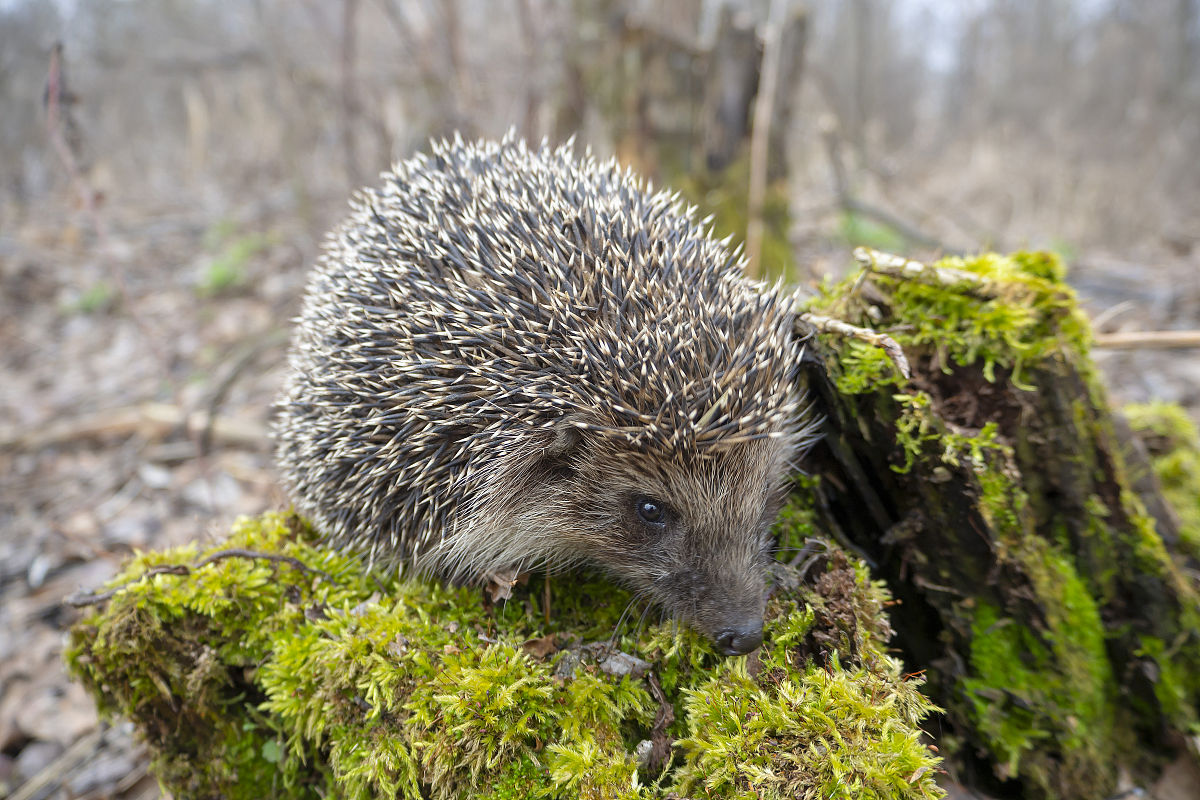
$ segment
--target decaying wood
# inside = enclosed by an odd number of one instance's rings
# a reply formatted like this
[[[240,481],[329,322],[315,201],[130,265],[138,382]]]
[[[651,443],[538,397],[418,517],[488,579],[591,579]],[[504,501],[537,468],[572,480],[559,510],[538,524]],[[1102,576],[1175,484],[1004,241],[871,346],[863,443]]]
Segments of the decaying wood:
[[[934,266],[864,247],[859,247],[854,250],[854,257],[863,269],[863,277],[869,276],[872,271],[906,279],[926,280],[945,287],[957,287],[975,294],[987,296],[993,295],[995,288],[990,281],[976,274],[951,268]]]

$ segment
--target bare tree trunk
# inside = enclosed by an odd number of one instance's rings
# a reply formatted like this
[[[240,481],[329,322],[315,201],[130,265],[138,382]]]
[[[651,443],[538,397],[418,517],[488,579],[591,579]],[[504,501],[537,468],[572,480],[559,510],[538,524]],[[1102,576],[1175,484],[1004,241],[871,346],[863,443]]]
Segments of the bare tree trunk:
[[[525,99],[524,117],[521,129],[522,135],[530,141],[539,138],[539,117],[542,104],[540,81],[539,35],[531,0],[514,0],[522,37],[522,44],[525,63],[524,69]]]
[[[357,55],[357,18],[359,7],[359,0],[343,0],[340,57],[341,99],[342,116],[340,121],[344,163],[347,179],[351,186],[356,186],[361,183],[360,166],[358,156],[357,133],[359,105],[357,93],[358,89],[355,72]]]
[[[750,151],[750,176],[748,194],[748,221],[746,237],[747,273],[751,278],[759,278],[763,272],[761,261],[763,230],[763,206],[766,189],[771,121],[776,96],[779,74],[783,20],[788,0],[772,0],[769,18],[764,28],[763,47],[758,89],[756,95]]]
[[[739,27],[735,25],[733,11],[727,6],[722,8],[713,47],[708,57],[707,84],[703,125],[705,164],[710,171],[718,172],[728,166],[737,156],[749,132],[749,108],[758,90],[759,72],[758,36],[752,27]]]

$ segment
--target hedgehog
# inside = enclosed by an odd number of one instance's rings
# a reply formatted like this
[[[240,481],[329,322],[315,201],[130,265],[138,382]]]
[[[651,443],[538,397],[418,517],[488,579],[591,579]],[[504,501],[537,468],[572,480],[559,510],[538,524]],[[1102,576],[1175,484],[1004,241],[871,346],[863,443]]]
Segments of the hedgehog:
[[[655,190],[617,162],[575,152],[574,144],[530,146],[510,134],[501,141],[444,141],[383,174],[381,187],[356,192],[348,220],[328,235],[308,283],[289,356],[289,373],[275,426],[278,466],[296,507],[333,545],[361,553],[372,565],[413,570],[459,584],[483,583],[537,569],[598,568],[643,601],[702,633],[725,655],[746,654],[760,646],[773,542],[770,530],[786,496],[788,478],[814,429],[799,371],[804,345],[788,294],[744,277],[744,259],[674,194]]]

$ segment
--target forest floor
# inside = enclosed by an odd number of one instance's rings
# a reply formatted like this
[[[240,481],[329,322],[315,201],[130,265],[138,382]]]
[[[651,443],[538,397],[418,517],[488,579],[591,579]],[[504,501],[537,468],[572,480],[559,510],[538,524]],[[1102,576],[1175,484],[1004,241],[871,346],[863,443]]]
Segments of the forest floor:
[[[158,797],[158,786],[145,773],[146,756],[124,727],[102,729],[90,698],[65,675],[61,657],[64,632],[77,614],[61,602],[72,592],[99,586],[131,552],[220,537],[234,517],[286,505],[273,469],[269,441],[270,410],[284,373],[287,336],[319,237],[296,213],[258,210],[216,221],[193,209],[104,207],[101,221],[75,209],[23,215],[26,221],[0,234],[0,761],[0,796],[35,798]],[[1200,253],[1183,254],[1169,264],[1138,265],[1099,253],[1081,254],[1071,276],[1092,316],[1104,316],[1107,331],[1200,327]],[[1183,402],[1200,416],[1200,351],[1097,352],[1115,404],[1158,398]],[[820,256],[835,264],[850,264],[849,246],[837,245]],[[337,218],[341,200],[306,214],[308,220]]]

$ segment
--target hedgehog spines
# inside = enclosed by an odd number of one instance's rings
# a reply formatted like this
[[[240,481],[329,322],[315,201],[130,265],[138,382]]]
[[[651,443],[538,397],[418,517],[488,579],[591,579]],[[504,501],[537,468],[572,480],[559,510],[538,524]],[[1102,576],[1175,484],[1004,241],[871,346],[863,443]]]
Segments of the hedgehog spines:
[[[280,466],[300,508],[337,542],[363,550],[372,561],[416,562],[465,530],[484,505],[532,480],[540,450],[564,423],[590,441],[691,466],[759,440],[796,438],[803,402],[796,380],[800,350],[780,288],[753,285],[741,276],[743,257],[672,193],[652,190],[628,169],[586,153],[574,159],[571,144],[531,148],[511,134],[499,142],[464,143],[459,135],[393,167],[380,187],[355,193],[350,219],[328,237],[304,300],[277,432]],[[494,557],[536,561],[539,543],[496,529],[496,541],[478,550]],[[458,575],[481,567],[458,547],[451,562],[430,567]]]

